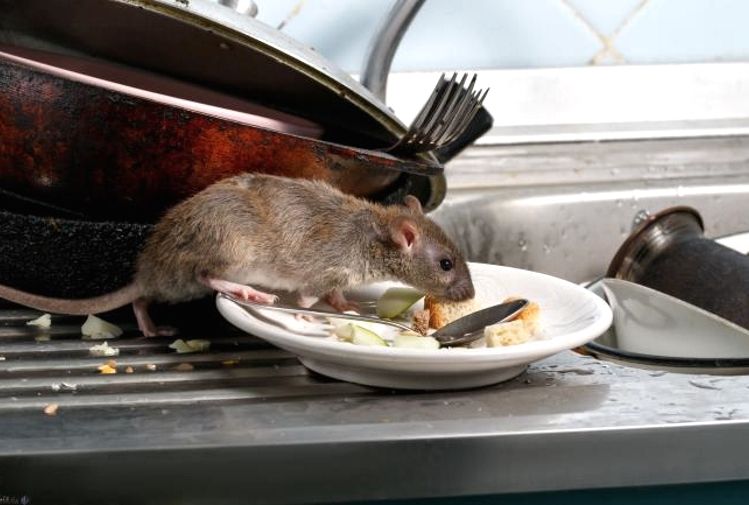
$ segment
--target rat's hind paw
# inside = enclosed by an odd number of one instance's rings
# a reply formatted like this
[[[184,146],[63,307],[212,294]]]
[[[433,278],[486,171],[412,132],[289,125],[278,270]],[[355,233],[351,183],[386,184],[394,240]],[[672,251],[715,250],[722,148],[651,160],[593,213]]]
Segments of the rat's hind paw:
[[[156,329],[156,335],[159,336],[174,336],[178,334],[179,332],[177,328],[176,327],[168,326],[158,326]]]
[[[250,286],[220,279],[216,279],[207,277],[200,277],[200,282],[212,289],[239,299],[271,305],[278,301],[278,296],[257,290]]]

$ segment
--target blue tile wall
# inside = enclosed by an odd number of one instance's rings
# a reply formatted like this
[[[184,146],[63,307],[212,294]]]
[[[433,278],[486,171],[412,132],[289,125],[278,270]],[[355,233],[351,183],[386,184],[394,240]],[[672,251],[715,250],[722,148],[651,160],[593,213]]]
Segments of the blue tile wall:
[[[469,0],[427,0],[406,35],[394,60],[393,71],[407,71],[452,69],[557,67],[608,64],[738,61],[749,61],[749,0]],[[258,19],[273,26],[285,23],[283,31],[317,50],[346,71],[357,73],[361,70],[366,49],[379,22],[394,4],[394,0],[256,0],[259,10]]]

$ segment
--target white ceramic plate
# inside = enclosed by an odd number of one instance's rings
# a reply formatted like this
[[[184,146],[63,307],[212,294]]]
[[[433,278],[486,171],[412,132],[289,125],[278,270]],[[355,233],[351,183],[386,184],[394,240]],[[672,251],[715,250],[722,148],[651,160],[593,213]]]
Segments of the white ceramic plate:
[[[470,264],[478,299],[483,305],[494,305],[509,296],[522,296],[540,304],[540,334],[537,340],[514,346],[498,348],[423,350],[384,347],[358,346],[322,336],[321,328],[303,335],[299,326],[282,327],[264,317],[277,318],[277,313],[265,309],[262,314],[249,311],[225,298],[217,297],[219,312],[234,325],[297,355],[303,364],[316,372],[338,379],[366,385],[392,388],[429,390],[438,389],[460,389],[488,385],[510,379],[521,373],[529,363],[586,343],[603,333],[611,324],[612,314],[607,304],[599,297],[584,288],[558,278],[525,270],[484,264]],[[351,298],[376,300],[379,295],[396,283],[379,283],[351,291]]]

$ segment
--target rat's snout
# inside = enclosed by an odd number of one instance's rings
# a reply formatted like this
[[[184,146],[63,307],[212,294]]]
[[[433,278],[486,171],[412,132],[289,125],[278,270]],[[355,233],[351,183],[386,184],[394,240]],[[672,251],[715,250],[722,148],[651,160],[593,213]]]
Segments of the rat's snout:
[[[447,298],[453,301],[461,301],[473,298],[475,295],[475,290],[473,285],[471,281],[467,280],[453,284],[447,289],[446,294]]]

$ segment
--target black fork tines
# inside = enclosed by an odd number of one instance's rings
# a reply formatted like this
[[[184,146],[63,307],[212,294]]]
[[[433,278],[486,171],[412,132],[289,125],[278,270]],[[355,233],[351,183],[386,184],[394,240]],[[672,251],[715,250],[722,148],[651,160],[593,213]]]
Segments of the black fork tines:
[[[458,80],[458,73],[454,73],[448,80],[443,73],[439,79],[429,98],[412,123],[405,135],[395,145],[385,150],[402,154],[412,154],[434,150],[443,147],[456,139],[468,126],[480,108],[489,90],[474,90],[477,75],[473,74],[467,86],[468,74],[463,74]]]

